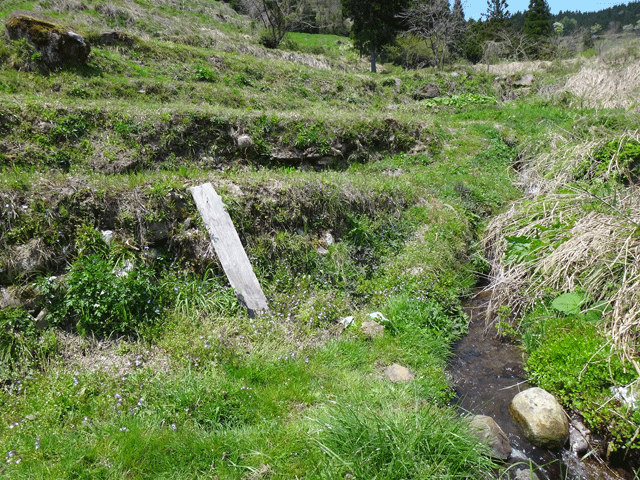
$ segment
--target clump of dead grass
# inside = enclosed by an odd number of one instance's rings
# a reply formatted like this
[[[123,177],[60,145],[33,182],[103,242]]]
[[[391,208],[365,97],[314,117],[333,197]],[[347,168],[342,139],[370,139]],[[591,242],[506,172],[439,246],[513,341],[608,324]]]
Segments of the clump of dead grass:
[[[640,107],[639,99],[640,91],[640,59],[623,67],[609,65],[605,62],[599,61],[585,66],[577,73],[569,78],[562,89],[569,92],[580,98],[585,106],[612,109],[623,109],[637,111]]]
[[[611,133],[603,131],[604,127],[592,126],[582,132],[580,141],[575,142],[576,131],[568,131],[558,128],[549,134],[543,142],[538,142],[536,146],[524,152],[527,158],[523,167],[520,172],[520,180],[518,184],[523,190],[527,198],[533,198],[542,194],[548,194],[556,191],[564,186],[577,180],[576,175],[583,165],[589,166],[581,175],[584,180],[592,180],[597,177],[602,181],[607,182],[613,174],[618,174],[626,169],[620,163],[619,155],[627,142],[640,142],[640,130],[628,130],[616,136],[618,147],[617,152],[609,158],[607,168],[600,166],[600,160],[595,158],[596,152],[601,151],[611,140]]]
[[[582,61],[578,59],[567,59],[558,61],[536,60],[509,62],[493,64],[489,65],[488,73],[503,76],[511,76],[524,73],[542,74],[555,69],[559,66],[563,68],[570,69],[574,68]],[[486,72],[487,68],[486,64],[479,63],[470,67],[479,72]]]
[[[640,187],[631,187],[620,197],[617,193],[607,197],[597,197],[585,190],[577,189],[570,193],[541,195],[533,200],[524,200],[493,220],[488,228],[484,245],[492,264],[492,283],[488,288],[492,293],[487,313],[487,326],[492,325],[501,305],[509,305],[515,319],[552,292],[584,291],[591,304],[606,305],[602,326],[616,348],[623,352],[640,373],[640,368],[634,360],[640,352]],[[532,238],[531,250],[518,261],[507,261],[511,238]]]

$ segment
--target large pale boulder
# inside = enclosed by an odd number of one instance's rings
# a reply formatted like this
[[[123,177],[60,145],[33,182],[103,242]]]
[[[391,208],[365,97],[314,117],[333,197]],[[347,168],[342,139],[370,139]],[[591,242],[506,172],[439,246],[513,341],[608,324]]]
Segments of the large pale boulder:
[[[483,415],[475,415],[470,423],[470,432],[483,443],[487,444],[490,448],[492,456],[501,460],[507,460],[511,454],[511,446],[507,436],[495,421],[491,417]]]
[[[524,391],[516,395],[509,406],[509,411],[516,424],[520,426],[525,437],[534,444],[543,448],[553,449],[562,446],[567,440],[569,433],[569,424],[564,411],[553,395],[540,388],[535,387]]]
[[[71,63],[85,63],[90,53],[90,47],[81,35],[63,28],[38,16],[38,14],[21,12],[11,14],[5,26],[8,36],[12,40],[19,40],[25,38],[41,56],[42,62],[51,67]]]

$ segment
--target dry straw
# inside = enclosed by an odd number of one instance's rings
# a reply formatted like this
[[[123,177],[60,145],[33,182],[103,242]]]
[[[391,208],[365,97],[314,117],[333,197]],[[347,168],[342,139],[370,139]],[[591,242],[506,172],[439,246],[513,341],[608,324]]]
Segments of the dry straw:
[[[594,126],[584,133],[577,145],[573,139],[578,133],[569,131],[565,131],[554,125],[555,131],[548,135],[546,141],[537,143],[537,147],[528,151],[527,156],[532,160],[524,165],[520,173],[520,181],[517,185],[523,188],[528,198],[533,198],[541,194],[551,193],[568,184],[574,182],[576,173],[580,166],[586,165],[587,169],[581,176],[586,179],[592,179],[598,175],[604,181],[609,180],[612,173],[624,170],[619,161],[619,155],[627,142],[640,142],[640,130],[629,130],[618,137],[617,151],[612,155],[606,168],[598,173],[599,161],[594,157],[594,153],[602,150],[609,143],[611,139],[603,127]]]
[[[640,95],[640,61],[636,61],[628,66],[615,69],[608,68],[599,61],[594,65],[584,66],[579,72],[568,79],[563,89],[583,99],[585,106],[598,107],[612,109],[629,109],[636,110],[640,109],[639,99]]]
[[[493,324],[502,305],[509,305],[514,320],[550,293],[584,291],[591,305],[601,302],[608,306],[601,325],[615,348],[622,352],[640,373],[640,368],[636,360],[640,351],[640,188],[632,185],[621,192],[596,195],[577,186],[570,187],[572,168],[586,160],[591,163],[591,152],[606,142],[602,140],[585,143],[559,153],[538,156],[535,163],[526,170],[525,188],[537,194],[513,205],[511,209],[493,220],[488,228],[484,246],[492,265],[491,299],[487,314],[487,328]],[[509,247],[513,245],[513,236],[531,239],[530,250],[515,261],[506,262]],[[605,177],[617,167],[619,149],[600,174]],[[638,130],[619,137],[621,146],[629,140],[638,140]],[[556,194],[560,186],[568,193]]]

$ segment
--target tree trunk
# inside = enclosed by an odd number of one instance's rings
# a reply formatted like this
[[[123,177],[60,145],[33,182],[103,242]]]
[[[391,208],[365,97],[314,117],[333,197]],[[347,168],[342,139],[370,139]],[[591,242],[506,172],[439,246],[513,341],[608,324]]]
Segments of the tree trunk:
[[[372,46],[371,49],[371,55],[370,59],[371,65],[371,73],[376,73],[376,51],[375,47]]]

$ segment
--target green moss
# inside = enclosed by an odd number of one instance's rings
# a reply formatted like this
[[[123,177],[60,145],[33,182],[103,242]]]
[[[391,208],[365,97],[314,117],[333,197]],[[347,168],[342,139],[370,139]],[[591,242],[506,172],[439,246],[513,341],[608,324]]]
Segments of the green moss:
[[[48,45],[51,33],[56,33],[60,34],[64,33],[59,27],[49,22],[26,15],[14,16],[7,22],[6,26],[9,31],[21,31],[26,32],[30,40],[35,44],[41,46]]]
[[[608,401],[611,396],[610,387],[630,384],[637,379],[637,374],[631,369],[624,367],[617,355],[608,348],[602,348],[606,341],[593,322],[586,321],[582,315],[568,315],[561,318],[549,318],[537,323],[536,328],[541,341],[527,360],[526,367],[535,384],[559,396],[565,406],[579,411],[591,428],[601,433],[608,435],[613,449],[631,446],[634,440],[635,427],[631,428],[626,420],[634,413],[627,408]],[[631,448],[638,448],[637,443]]]

